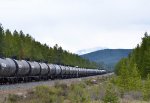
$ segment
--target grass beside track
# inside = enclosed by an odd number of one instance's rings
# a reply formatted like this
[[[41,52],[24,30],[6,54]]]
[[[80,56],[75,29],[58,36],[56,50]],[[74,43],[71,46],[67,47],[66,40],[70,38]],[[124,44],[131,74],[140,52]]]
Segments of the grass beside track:
[[[79,82],[73,83],[68,83],[68,84],[56,82],[55,83],[53,86],[43,85],[37,86],[34,88],[29,90],[24,94],[11,94],[3,101],[1,102],[6,103],[107,103],[109,102],[107,101],[112,101],[108,103],[148,103],[150,102],[148,101],[144,101],[142,100],[142,96],[140,92],[134,91],[126,92],[123,97],[121,94],[121,93],[115,85],[111,83],[111,77],[90,77],[92,78],[83,79]]]

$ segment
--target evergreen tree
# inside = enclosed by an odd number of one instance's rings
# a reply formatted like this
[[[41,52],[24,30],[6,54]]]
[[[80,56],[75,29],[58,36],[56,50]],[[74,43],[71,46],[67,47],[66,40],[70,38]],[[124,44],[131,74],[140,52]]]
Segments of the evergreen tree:
[[[0,56],[3,56],[4,55],[3,51],[4,43],[4,33],[3,28],[1,23],[0,26]]]
[[[129,56],[128,59],[130,59],[130,60],[129,64],[131,62],[136,65],[137,70],[138,68],[139,74],[140,74],[142,78],[146,78],[147,76],[150,72],[150,37],[147,32],[144,34],[144,38],[143,36],[142,41],[140,45],[138,44],[137,46]],[[116,74],[118,74],[119,67],[117,67],[116,70]],[[117,66],[121,64],[119,62]]]
[[[45,44],[41,44],[41,43],[37,41],[28,34],[24,34],[23,31],[18,32],[15,30],[12,34],[8,28],[5,32],[3,29],[1,25],[0,26],[0,55],[4,55],[6,57],[16,57],[16,59],[27,59],[33,61],[42,61],[40,62],[48,61],[49,63],[64,64],[62,65],[78,66],[84,68],[97,68],[98,65],[96,63],[86,60],[75,54],[69,52],[65,50],[63,50],[63,48],[57,44],[52,48]]]
[[[132,59],[125,58],[123,59],[122,59],[116,67],[117,71],[117,75],[118,75],[117,79],[119,87],[121,87],[121,89],[126,91],[133,90],[137,90],[141,88],[141,79],[140,75],[138,71],[138,69],[136,65],[133,61]]]

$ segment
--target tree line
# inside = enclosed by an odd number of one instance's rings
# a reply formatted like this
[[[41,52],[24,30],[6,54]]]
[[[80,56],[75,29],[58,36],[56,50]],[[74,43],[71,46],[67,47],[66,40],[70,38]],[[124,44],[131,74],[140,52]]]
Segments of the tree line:
[[[85,68],[96,68],[101,65],[99,65],[94,62],[92,62],[88,60],[82,58],[76,54],[74,54],[62,49],[62,47],[57,45],[57,43],[54,47],[50,47],[46,44],[41,44],[41,43],[37,41],[32,37],[28,34],[24,34],[23,31],[18,32],[18,31],[11,32],[9,29],[5,30],[4,29],[0,23],[0,56],[3,57],[9,57],[21,60],[22,59],[24,59],[32,61],[46,62],[51,63],[65,65],[73,66],[77,66]]]
[[[130,92],[140,93],[138,95],[140,94],[140,100],[148,101],[149,103],[150,99],[150,34],[149,36],[147,32],[144,35],[143,39],[142,37],[142,42],[136,46],[133,50],[129,55],[127,58],[124,58],[120,60],[116,66],[115,71],[115,73],[118,75],[112,79],[112,83],[116,85],[118,88],[121,94],[121,98],[122,97],[126,94]]]
[[[147,31],[144,35],[143,39],[142,37],[142,41],[141,43],[137,45],[135,49],[133,49],[132,53],[127,57],[129,58],[123,58],[116,66],[116,67],[115,71],[117,75],[121,75],[122,70],[125,70],[129,72],[130,73],[132,72],[133,75],[133,72],[138,72],[141,78],[146,78],[149,73],[150,75],[150,35],[148,35]]]

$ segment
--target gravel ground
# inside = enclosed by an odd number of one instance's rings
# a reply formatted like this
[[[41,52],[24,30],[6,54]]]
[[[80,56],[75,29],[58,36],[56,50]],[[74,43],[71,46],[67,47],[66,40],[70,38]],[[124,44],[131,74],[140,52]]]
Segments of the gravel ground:
[[[108,73],[110,74],[106,74],[97,76],[93,76],[80,78],[66,79],[62,79],[52,80],[44,81],[34,82],[22,83],[7,85],[0,85],[0,95],[7,94],[22,92],[26,92],[28,90],[40,85],[45,85],[52,86],[56,83],[58,82],[59,83],[63,83],[68,84],[68,85],[73,83],[80,82],[83,80],[97,77],[102,77],[112,75],[112,73]]]

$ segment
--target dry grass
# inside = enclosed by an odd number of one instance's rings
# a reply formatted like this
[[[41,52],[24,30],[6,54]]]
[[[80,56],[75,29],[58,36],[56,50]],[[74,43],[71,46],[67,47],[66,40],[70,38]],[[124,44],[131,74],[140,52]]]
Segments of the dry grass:
[[[62,83],[56,82],[54,86],[51,87],[47,86],[39,86],[31,90],[27,91],[27,93],[25,94],[20,95],[16,94],[12,95],[9,95],[7,99],[5,97],[5,101],[1,102],[2,103],[104,103],[104,98],[112,100],[115,100],[117,96],[117,98],[120,100],[117,102],[122,103],[150,103],[149,101],[143,101],[142,94],[141,92],[136,91],[124,92],[123,96],[121,96],[121,94],[119,90],[115,85],[111,83],[111,87],[109,88],[108,89],[108,84],[110,84],[109,77],[107,80],[104,76],[103,78],[92,78],[84,80],[83,81],[78,83],[74,83],[69,85]],[[106,95],[108,91],[112,91],[109,93],[112,95]],[[111,103],[117,103],[115,102],[108,102]],[[105,101],[105,103],[109,103],[107,102]]]
[[[150,102],[146,101],[135,100],[131,100],[123,99],[122,98],[121,103],[150,103]]]

